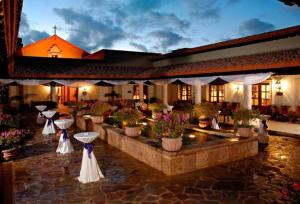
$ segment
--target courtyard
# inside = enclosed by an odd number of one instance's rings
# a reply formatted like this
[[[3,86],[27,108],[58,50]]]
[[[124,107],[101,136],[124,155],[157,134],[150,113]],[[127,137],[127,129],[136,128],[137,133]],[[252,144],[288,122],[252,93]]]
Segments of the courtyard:
[[[269,145],[265,147],[260,147],[258,155],[245,159],[182,175],[169,177],[162,173],[97,139],[94,150],[97,160],[105,178],[98,182],[87,184],[82,184],[76,179],[79,175],[82,152],[82,145],[72,139],[75,150],[72,154],[63,155],[56,153],[57,142],[53,140],[53,136],[42,136],[40,127],[27,121],[34,120],[36,115],[28,114],[24,120],[25,126],[33,129],[35,133],[33,138],[23,148],[22,152],[15,161],[1,164],[10,167],[13,176],[11,186],[5,186],[5,189],[13,189],[12,198],[18,203],[148,203],[296,203],[295,197],[284,196],[282,192],[286,184],[300,180],[300,139],[278,136],[271,136]]]

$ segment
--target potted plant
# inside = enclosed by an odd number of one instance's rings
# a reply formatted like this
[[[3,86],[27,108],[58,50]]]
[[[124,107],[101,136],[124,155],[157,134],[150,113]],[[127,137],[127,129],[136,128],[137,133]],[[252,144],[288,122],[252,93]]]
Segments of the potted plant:
[[[252,132],[252,128],[251,121],[253,121],[255,119],[259,119],[260,117],[259,111],[257,110],[252,110],[243,108],[241,108],[236,111],[236,112],[233,113],[234,125],[235,129],[237,129],[237,133],[242,137],[250,137],[253,135]]]
[[[108,111],[110,110],[110,105],[107,103],[100,101],[99,101],[95,102],[95,103],[91,105],[91,118],[94,123],[102,123],[104,120],[103,114]]]
[[[167,106],[162,103],[153,103],[148,105],[150,106],[148,107],[150,111],[151,109],[152,113],[152,117],[153,119],[155,118],[157,113],[161,113],[165,110],[163,109],[167,109]]]
[[[211,126],[211,122],[214,117],[218,117],[217,116],[219,110],[217,106],[211,103],[206,102],[208,103],[203,103],[194,105],[194,109],[193,109],[195,114],[199,119],[199,127],[202,128],[208,128]]]
[[[1,132],[0,137],[0,148],[2,152],[4,160],[8,161],[15,158],[17,154],[17,149],[18,145],[20,145],[22,141],[23,133],[20,131],[12,130],[9,130]]]
[[[182,146],[182,137],[184,130],[188,125],[188,119],[185,114],[173,113],[168,113],[164,115],[160,113],[156,116],[153,127],[153,131],[157,136],[162,138],[162,146],[164,150],[171,151],[171,152],[180,150]]]
[[[141,134],[141,130],[140,125],[138,122],[142,119],[143,116],[142,113],[134,109],[128,108],[122,108],[118,113],[118,117],[119,117],[125,130],[125,134],[128,136],[135,137],[133,136],[138,136]]]

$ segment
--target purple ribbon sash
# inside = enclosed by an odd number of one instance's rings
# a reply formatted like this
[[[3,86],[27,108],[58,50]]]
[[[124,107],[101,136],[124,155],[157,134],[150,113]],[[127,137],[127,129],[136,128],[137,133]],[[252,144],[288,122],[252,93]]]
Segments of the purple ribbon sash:
[[[86,143],[85,142],[84,147],[88,152],[88,156],[91,160],[91,154],[93,150],[93,145],[90,143]]]
[[[63,138],[63,142],[65,142],[68,138],[67,129],[62,129]]]
[[[48,119],[47,126],[51,126],[51,122],[53,121],[53,117],[49,118],[46,119]]]

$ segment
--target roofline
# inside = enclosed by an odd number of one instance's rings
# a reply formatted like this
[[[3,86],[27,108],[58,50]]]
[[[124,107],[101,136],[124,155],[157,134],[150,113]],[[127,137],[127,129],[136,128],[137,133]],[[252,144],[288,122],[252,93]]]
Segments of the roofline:
[[[157,57],[155,57],[151,60],[155,61],[162,60],[162,59],[178,57],[199,53],[216,50],[241,46],[247,45],[255,43],[261,42],[278,39],[288,36],[299,35],[300,33],[300,25],[290,27],[273,31],[263,33],[244,37],[216,43],[192,48],[186,48],[181,51],[168,53]]]
[[[50,38],[55,37],[59,38],[61,40],[71,46],[77,49],[82,50],[85,54],[85,56],[89,55],[90,53],[75,45],[62,38],[56,34],[53,35],[48,37],[37,41],[35,42],[20,48],[20,50],[23,49],[25,49],[34,45],[41,42],[45,41]]]
[[[163,54],[159,53],[148,52],[134,51],[122,50],[106,49],[103,49],[99,50],[95,52],[88,55],[84,56],[84,58],[87,58],[95,55],[99,53],[103,52],[105,53],[106,51],[111,52],[129,53],[137,54],[142,55],[155,55],[159,56]],[[156,56],[151,56],[154,57]]]

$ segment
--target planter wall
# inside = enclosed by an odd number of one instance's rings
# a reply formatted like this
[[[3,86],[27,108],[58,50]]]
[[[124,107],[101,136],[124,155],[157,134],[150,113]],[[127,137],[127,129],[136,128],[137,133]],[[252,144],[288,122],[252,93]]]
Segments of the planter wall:
[[[237,134],[238,132],[239,136],[244,137],[252,137],[253,135],[252,129],[250,128],[241,127],[237,129]]]

